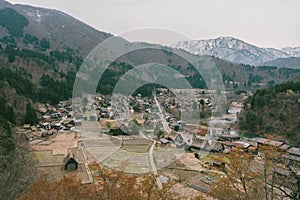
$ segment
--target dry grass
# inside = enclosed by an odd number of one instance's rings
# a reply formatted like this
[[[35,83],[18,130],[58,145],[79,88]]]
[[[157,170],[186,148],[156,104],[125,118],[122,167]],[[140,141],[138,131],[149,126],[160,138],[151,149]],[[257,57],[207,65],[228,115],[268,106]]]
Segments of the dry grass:
[[[34,160],[36,160],[39,166],[54,165],[62,165],[64,157],[66,156],[62,155],[52,155],[52,151],[50,150],[46,151],[37,151],[31,152],[31,154]]]
[[[49,178],[52,180],[58,180],[66,176],[74,175],[76,178],[81,179],[82,182],[88,182],[89,180],[88,173],[87,175],[86,169],[84,164],[80,164],[78,168],[78,170],[69,172],[67,172],[63,170],[62,166],[52,166],[38,167],[37,170],[38,174],[41,175],[48,174]]]

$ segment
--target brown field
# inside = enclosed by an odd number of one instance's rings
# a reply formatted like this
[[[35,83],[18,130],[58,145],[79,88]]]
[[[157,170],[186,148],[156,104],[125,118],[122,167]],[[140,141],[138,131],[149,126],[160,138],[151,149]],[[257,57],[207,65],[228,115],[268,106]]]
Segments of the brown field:
[[[32,148],[37,151],[52,151],[53,156],[54,155],[65,154],[66,156],[67,152],[67,149],[77,147],[78,140],[75,133],[71,133],[65,132],[67,133],[60,133],[48,139],[47,140],[47,141],[51,141],[52,143],[48,145],[41,145],[41,143],[39,143],[32,145]]]

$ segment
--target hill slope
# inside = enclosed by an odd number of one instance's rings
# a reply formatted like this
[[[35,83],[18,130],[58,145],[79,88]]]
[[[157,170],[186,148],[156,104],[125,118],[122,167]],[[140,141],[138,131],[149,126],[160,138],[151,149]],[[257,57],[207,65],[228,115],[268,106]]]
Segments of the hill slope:
[[[24,33],[36,36],[39,39],[43,38],[47,38],[50,42],[51,47],[54,49],[66,47],[69,47],[81,54],[79,55],[85,56],[97,45],[104,40],[111,36],[111,34],[99,31],[68,15],[60,11],[49,9],[39,8],[26,5],[13,5],[3,0],[0,0],[0,9],[11,8],[16,11],[27,19],[28,23],[24,29]],[[15,19],[7,17],[7,23],[13,23]]]
[[[272,134],[286,138],[291,144],[299,145],[300,143],[300,101],[300,82],[291,82],[289,83],[285,83],[271,87],[267,89],[259,90],[251,97],[246,101],[244,110],[239,117],[239,126],[241,130],[245,130],[253,133],[266,134]]]
[[[280,68],[284,68],[283,67],[287,68],[291,68],[300,69],[300,57],[292,57],[288,58],[279,58],[272,61],[265,62],[264,65],[272,66],[276,66]]]

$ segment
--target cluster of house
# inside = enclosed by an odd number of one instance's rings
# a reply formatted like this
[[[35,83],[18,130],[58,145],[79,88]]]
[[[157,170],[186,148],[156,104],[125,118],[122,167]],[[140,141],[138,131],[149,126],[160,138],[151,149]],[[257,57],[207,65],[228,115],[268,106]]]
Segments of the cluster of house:
[[[205,138],[207,137],[202,136],[198,136],[194,134],[192,137],[188,137],[191,135],[186,133],[173,131],[169,134],[165,135],[165,137],[160,139],[160,141],[163,145],[167,145],[173,143],[177,146],[185,146],[194,151],[199,151],[218,152],[229,152],[231,148],[237,147],[237,146],[241,147],[246,151],[251,148],[255,148],[252,144],[241,141],[239,141],[240,137],[235,135],[224,134],[220,136],[218,140],[210,139]],[[200,133],[201,134],[206,135],[209,131],[201,128]]]
[[[126,97],[120,94],[118,98],[118,102],[114,102],[114,103],[118,103],[121,105],[111,105],[111,101],[108,97],[104,96],[96,96],[93,100],[91,105],[89,105],[88,109],[91,109],[96,110],[100,113],[95,117],[98,119],[104,118],[105,119],[109,119],[113,120],[119,117],[123,111],[124,113],[126,108],[123,106],[129,104],[128,108],[130,113],[135,113],[133,112],[139,111],[148,112],[151,105],[151,99],[146,97],[142,97],[140,96],[142,95],[138,94],[136,96],[132,96]]]
[[[160,103],[165,109],[168,113],[171,109],[177,109],[181,111],[182,112],[189,112],[194,110],[198,108],[200,108],[204,110],[204,108],[209,109],[207,108],[212,109],[216,108],[215,104],[211,102],[211,99],[209,94],[210,93],[205,90],[189,90],[187,89],[183,90],[179,89],[172,90],[172,92],[174,92],[178,95],[180,96],[176,97],[175,97],[166,92],[160,93]],[[200,100],[205,104],[201,105]]]
[[[39,109],[40,114],[42,115],[42,119],[40,123],[35,125],[28,124],[24,124],[23,127],[19,128],[18,132],[24,134],[25,138],[30,141],[37,138],[46,137],[52,136],[58,133],[58,131],[62,130],[66,131],[72,129],[76,124],[81,123],[77,120],[74,120],[70,118],[73,116],[71,103],[68,101],[62,101],[55,107],[48,104],[42,105]]]
[[[132,112],[138,111],[142,111],[149,112],[150,108],[152,104],[152,102],[151,98],[147,97],[142,97],[141,94],[137,94],[136,96],[130,96],[129,99],[129,103],[131,111]]]
[[[82,120],[96,121],[102,118],[111,120],[115,119],[119,117],[122,110],[118,109],[112,107],[110,98],[106,96],[100,95],[96,95],[88,99],[86,106],[81,106],[74,111],[72,106],[71,101],[61,101],[57,106],[53,106],[49,104],[40,105],[39,112],[41,115],[41,122],[36,125],[25,124],[19,128],[19,132],[25,135],[26,139],[30,141],[37,138],[46,137],[54,135],[58,133],[58,131],[62,130],[64,131],[73,130],[75,126],[80,125]],[[133,108],[143,111],[147,112],[147,108],[151,105],[150,99],[141,97],[141,95],[137,95],[126,100],[126,104],[130,103],[130,111],[134,112]],[[95,111],[98,113],[93,112],[93,114],[87,115],[88,111]]]
[[[280,152],[280,157],[282,162],[286,163],[288,167],[291,167],[300,173],[300,148],[291,146],[283,142],[264,138],[259,138],[255,141],[241,141],[239,135],[227,134],[223,134],[219,136],[218,140],[208,139],[204,137],[194,135],[191,140],[186,138],[186,134],[173,131],[171,133],[160,139],[161,145],[167,145],[174,144],[180,147],[184,146],[188,149],[194,152],[198,153],[202,151],[214,153],[230,153],[230,149],[238,148],[246,152],[252,152],[254,155],[263,156],[263,153],[260,152],[261,147],[272,147]],[[284,175],[290,174],[288,170],[279,169],[277,173]]]

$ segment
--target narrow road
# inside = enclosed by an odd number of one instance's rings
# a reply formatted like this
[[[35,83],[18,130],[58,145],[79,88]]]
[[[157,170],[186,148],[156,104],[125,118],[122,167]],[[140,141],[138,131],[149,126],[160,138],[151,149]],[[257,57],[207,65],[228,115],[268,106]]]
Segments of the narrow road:
[[[88,165],[86,154],[85,150],[83,145],[80,145],[80,147],[82,151],[84,159],[84,164],[86,168],[86,170],[88,177],[88,181],[84,183],[92,183],[93,181],[92,173],[91,172]]]
[[[171,134],[171,129],[168,124],[168,123],[165,118],[161,107],[157,99],[156,94],[154,94],[154,99],[157,107],[159,111],[160,121],[162,122],[164,130],[169,134],[170,132]],[[151,139],[153,142],[152,146],[150,147],[149,154],[150,165],[154,174],[157,176],[158,176],[158,175],[156,167],[154,162],[153,153],[154,147],[155,149],[156,142],[155,140]],[[160,189],[162,189],[162,184],[159,178],[160,177],[157,177],[157,184]],[[142,135],[143,137],[149,139],[143,133]]]
[[[156,141],[147,137],[142,133],[141,134],[143,137],[144,138],[152,140],[153,142],[149,150],[149,158],[151,171],[153,172],[155,176],[159,176],[158,175],[154,160],[153,156],[153,152],[156,144]],[[160,177],[157,177],[156,181],[159,188],[160,189],[162,189],[162,184],[159,178]]]
[[[161,108],[156,96],[156,94],[154,94],[154,99],[157,106],[159,110],[160,119],[164,129],[168,134],[171,133],[171,129],[168,124],[168,123],[165,118],[163,113],[162,108]]]
[[[68,117],[65,115],[64,115],[59,123],[60,124],[62,124]]]

